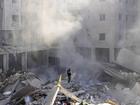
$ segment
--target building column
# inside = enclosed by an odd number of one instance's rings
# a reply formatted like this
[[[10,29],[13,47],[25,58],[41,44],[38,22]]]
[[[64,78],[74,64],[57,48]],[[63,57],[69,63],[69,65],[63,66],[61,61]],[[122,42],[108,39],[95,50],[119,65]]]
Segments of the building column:
[[[96,58],[95,55],[96,57],[95,52],[95,48],[91,48],[91,58],[92,60],[96,60]]]
[[[110,48],[110,62],[114,62],[115,60],[114,48]]]
[[[46,64],[48,68],[49,66],[49,54],[47,49],[46,58]]]
[[[23,52],[25,53],[22,53],[22,71],[27,71],[27,52]]]
[[[3,57],[3,66],[4,72],[8,71],[9,69],[9,54],[4,54]]]

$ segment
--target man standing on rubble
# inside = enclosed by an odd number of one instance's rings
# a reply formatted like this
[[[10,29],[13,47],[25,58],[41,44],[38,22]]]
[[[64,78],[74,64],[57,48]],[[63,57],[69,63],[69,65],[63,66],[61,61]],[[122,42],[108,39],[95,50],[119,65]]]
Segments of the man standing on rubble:
[[[68,83],[72,82],[71,81],[71,69],[69,69],[71,68],[67,69],[67,71]]]

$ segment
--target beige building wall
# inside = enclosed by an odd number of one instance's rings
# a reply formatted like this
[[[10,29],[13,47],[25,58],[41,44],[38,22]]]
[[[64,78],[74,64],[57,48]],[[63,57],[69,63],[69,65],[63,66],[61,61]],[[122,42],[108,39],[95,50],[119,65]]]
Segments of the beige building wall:
[[[128,32],[129,29],[132,28],[136,21],[137,15],[137,4],[138,0],[96,0],[92,1],[93,8],[91,8],[87,11],[89,15],[90,14],[94,14],[90,16],[85,17],[87,18],[86,20],[87,28],[86,26],[84,31],[83,29],[81,33],[82,35],[84,32],[83,39],[77,40],[76,45],[79,47],[84,47],[91,48],[93,52],[90,54],[94,54],[92,56],[98,59],[98,58],[106,61],[107,60],[110,62],[115,62],[119,49],[123,47],[122,42],[127,36]],[[89,44],[85,43],[83,42],[88,42],[88,43]],[[107,59],[106,57],[109,55],[109,56]],[[90,43],[88,41],[90,40]],[[89,10],[92,9],[94,10]]]
[[[85,39],[83,36],[83,39],[77,40],[77,46],[81,47],[84,46],[92,49],[91,52],[92,50],[91,56],[101,60],[105,59],[105,61],[112,62],[113,62],[115,58],[113,57],[115,56],[114,53],[115,53],[114,50],[116,48],[118,40],[119,40],[119,36],[118,31],[119,31],[118,26],[119,28],[119,22],[120,22],[118,18],[119,16],[119,9],[118,11],[119,1],[117,0],[94,0],[92,3],[93,7],[89,8],[88,13],[88,14],[92,14],[94,15],[87,16],[86,22],[85,22],[87,27],[84,27],[86,28],[82,30],[81,34],[84,33],[84,35],[82,35],[86,37]],[[84,44],[83,42],[89,42],[90,40],[90,43],[86,44],[86,43]],[[82,41],[85,40],[87,41]],[[95,7],[97,8],[94,8]],[[85,46],[86,45],[88,46]],[[100,57],[97,57],[98,56]]]
[[[19,30],[20,29],[21,21],[21,0],[4,0],[4,4],[3,2],[4,8],[4,21],[3,19],[4,23],[3,26],[3,30]]]

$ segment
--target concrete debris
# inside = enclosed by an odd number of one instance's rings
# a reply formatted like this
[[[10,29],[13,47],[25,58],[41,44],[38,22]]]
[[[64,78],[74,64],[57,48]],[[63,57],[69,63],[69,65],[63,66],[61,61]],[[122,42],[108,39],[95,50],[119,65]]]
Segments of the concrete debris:
[[[135,72],[132,70],[130,70],[121,66],[117,64],[109,64],[105,63],[107,64],[103,64],[103,68],[105,73],[114,78],[116,82],[117,81],[122,83],[126,86],[132,88],[135,86],[136,82],[139,82],[140,80],[140,74]]]
[[[124,98],[126,94],[129,95],[130,91],[134,93],[138,96],[140,95],[139,90],[139,86],[140,88],[139,82],[135,82],[137,83],[132,87],[134,88],[127,88],[122,84],[118,82],[117,81],[115,85],[113,85],[112,86],[110,82],[100,82],[83,85],[79,82],[77,82],[73,80],[69,83],[68,84],[67,79],[63,78],[63,80],[47,82],[48,83],[43,83],[35,74],[28,72],[23,72],[21,73],[17,73],[12,75],[4,80],[1,80],[0,84],[0,105],[138,105],[140,97],[137,97],[134,102],[134,100],[128,101],[124,103],[115,96],[121,97],[121,96],[123,92]],[[128,75],[125,77],[129,77],[129,75],[136,78],[140,76],[136,73],[128,73],[123,71],[119,71],[123,76]],[[116,90],[116,93],[111,92]],[[115,94],[117,93],[121,95],[120,96]],[[133,103],[134,104],[129,104],[129,103]]]
[[[138,73],[140,73],[139,64],[140,66],[140,58],[139,54],[134,53],[134,51],[129,50],[125,48],[124,48],[122,49],[121,49],[117,58],[117,62],[115,63],[117,63],[124,66],[125,67],[134,71]]]

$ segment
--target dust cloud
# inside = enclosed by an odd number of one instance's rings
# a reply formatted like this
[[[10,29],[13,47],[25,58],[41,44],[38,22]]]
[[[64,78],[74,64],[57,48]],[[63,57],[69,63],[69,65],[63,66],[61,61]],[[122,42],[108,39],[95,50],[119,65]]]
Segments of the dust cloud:
[[[25,45],[40,45],[49,46],[49,48],[53,47],[53,45],[57,45],[58,52],[56,57],[60,58],[60,65],[63,66],[72,68],[72,72],[76,72],[75,77],[76,79],[80,80],[85,84],[90,81],[88,80],[95,80],[97,75],[101,73],[101,70],[99,69],[101,65],[97,62],[96,62],[95,58],[92,53],[94,46],[92,42],[94,41],[94,32],[92,31],[94,26],[92,24],[94,20],[94,16],[99,13],[99,12],[103,8],[99,7],[99,3],[97,0],[97,2],[93,0],[24,0],[23,8],[22,13],[23,11],[23,25],[22,38]],[[125,45],[128,49],[132,49],[128,46],[135,45],[136,45],[134,50],[133,51],[138,54],[140,54],[139,46],[140,44],[140,34],[139,36],[140,30],[139,31],[140,23],[140,19],[138,19],[138,22],[132,27],[134,28],[129,29],[127,33],[128,33],[127,40],[125,38],[123,41]],[[129,103],[129,99],[134,99],[136,96],[139,100],[139,94],[137,94],[133,90],[128,88],[125,88],[116,92],[115,93],[115,89],[112,93],[115,97],[122,97],[122,100],[123,99],[125,104]],[[116,2],[116,0],[112,1],[113,0],[108,0],[108,8],[109,10],[112,5],[115,9],[118,9],[117,7],[115,8]],[[88,52],[84,54],[79,53],[80,47],[84,46]],[[81,43],[79,44],[76,43],[75,40],[80,40]],[[139,87],[139,85],[136,86]]]

